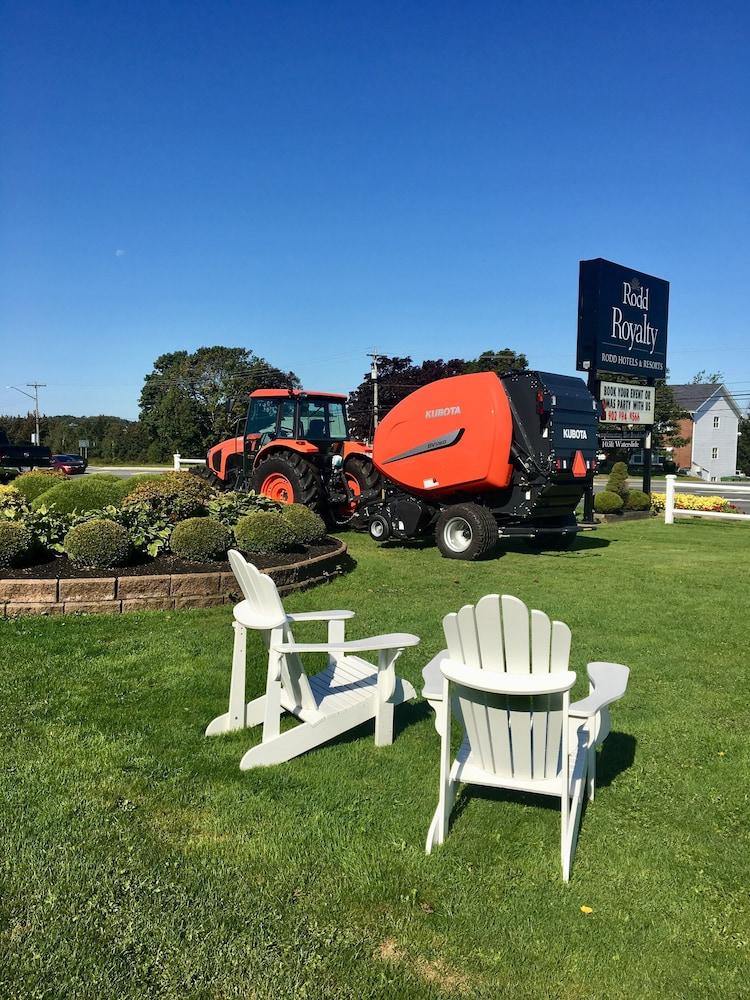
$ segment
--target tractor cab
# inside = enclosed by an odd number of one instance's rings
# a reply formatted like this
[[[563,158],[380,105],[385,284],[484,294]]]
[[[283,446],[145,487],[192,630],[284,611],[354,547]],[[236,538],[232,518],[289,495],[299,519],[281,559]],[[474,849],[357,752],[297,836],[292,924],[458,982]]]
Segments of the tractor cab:
[[[351,520],[363,495],[374,495],[380,488],[380,477],[372,464],[370,447],[350,438],[346,410],[346,395],[331,393],[309,392],[296,389],[259,389],[251,393],[243,433],[232,439],[219,443],[208,451],[205,473],[214,485],[225,488],[251,490],[282,503],[300,502],[323,513],[332,524],[339,525]]]
[[[247,417],[245,433],[248,438],[258,437],[262,446],[274,439],[289,439],[324,444],[347,441],[349,437],[344,396],[325,394],[310,395],[291,390],[280,395],[278,390],[258,390],[251,394]]]

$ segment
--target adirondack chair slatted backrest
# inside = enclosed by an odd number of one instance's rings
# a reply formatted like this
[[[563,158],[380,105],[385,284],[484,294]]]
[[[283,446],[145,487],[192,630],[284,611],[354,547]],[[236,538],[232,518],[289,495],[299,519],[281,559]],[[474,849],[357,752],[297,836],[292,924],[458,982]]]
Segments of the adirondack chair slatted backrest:
[[[561,763],[564,694],[508,695],[484,692],[456,684],[453,689],[472,751],[482,767],[499,775],[528,779],[554,778],[560,772]],[[475,606],[467,605],[443,618],[449,658],[476,669],[517,674],[567,672],[571,641],[571,630],[562,622],[552,621],[541,611],[528,609],[523,602],[511,596],[486,595]]]
[[[275,583],[269,576],[263,574],[253,565],[249,563],[235,550],[230,550],[228,554],[230,565],[252,614],[252,618],[246,618],[252,627],[262,632],[265,646],[269,649],[272,631],[281,631],[280,641],[293,642],[294,638]],[[315,709],[316,702],[301,660],[297,654],[284,654],[281,666],[282,683],[287,694],[299,708]]]

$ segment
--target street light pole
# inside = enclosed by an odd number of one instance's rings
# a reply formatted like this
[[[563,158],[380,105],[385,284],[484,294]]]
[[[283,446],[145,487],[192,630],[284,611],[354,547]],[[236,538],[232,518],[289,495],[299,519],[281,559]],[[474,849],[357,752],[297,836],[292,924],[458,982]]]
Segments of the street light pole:
[[[35,442],[38,447],[40,444],[40,428],[39,423],[40,419],[39,412],[38,389],[42,387],[46,387],[46,384],[40,383],[27,383],[27,387],[35,389],[33,395],[18,387],[14,386],[8,386],[5,388],[13,389],[23,394],[29,398],[34,400],[35,404]]]

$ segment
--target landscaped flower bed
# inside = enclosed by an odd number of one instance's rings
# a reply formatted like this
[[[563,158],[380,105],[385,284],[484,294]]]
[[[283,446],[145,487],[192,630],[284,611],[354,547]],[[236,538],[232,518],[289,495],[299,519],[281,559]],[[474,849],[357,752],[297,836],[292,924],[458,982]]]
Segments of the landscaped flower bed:
[[[735,512],[738,508],[725,498],[718,496],[701,496],[685,493],[675,493],[674,500],[676,509],[715,512]],[[666,501],[665,494],[653,493],[651,497],[651,507],[653,511],[660,512],[664,510]]]
[[[244,552],[255,564],[276,574],[279,586],[295,586],[342,571],[346,546],[327,537],[325,524],[317,514],[299,505],[283,506],[256,494],[220,493],[191,473],[174,473],[123,480],[107,476],[93,476],[73,482],[39,471],[20,476],[13,485],[0,487],[0,614],[82,610],[129,610],[134,606],[172,607],[220,604],[234,592],[226,552],[233,546]],[[315,567],[312,573],[301,571],[308,563]]]

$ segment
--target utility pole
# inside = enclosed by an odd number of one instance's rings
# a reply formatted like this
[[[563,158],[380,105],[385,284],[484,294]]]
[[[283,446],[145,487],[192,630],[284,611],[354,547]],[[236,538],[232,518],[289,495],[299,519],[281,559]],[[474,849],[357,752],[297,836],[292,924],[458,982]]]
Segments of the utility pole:
[[[40,383],[27,383],[27,387],[35,389],[33,395],[15,386],[7,386],[7,388],[13,389],[25,395],[29,398],[34,400],[35,404],[35,445],[40,446],[40,428],[39,424],[40,420],[38,394],[38,389],[46,386],[46,384]]]
[[[371,353],[367,356],[371,358],[371,371],[370,375],[373,388],[373,421],[374,429],[378,427],[379,416],[378,381],[378,362],[381,356],[376,353]]]

